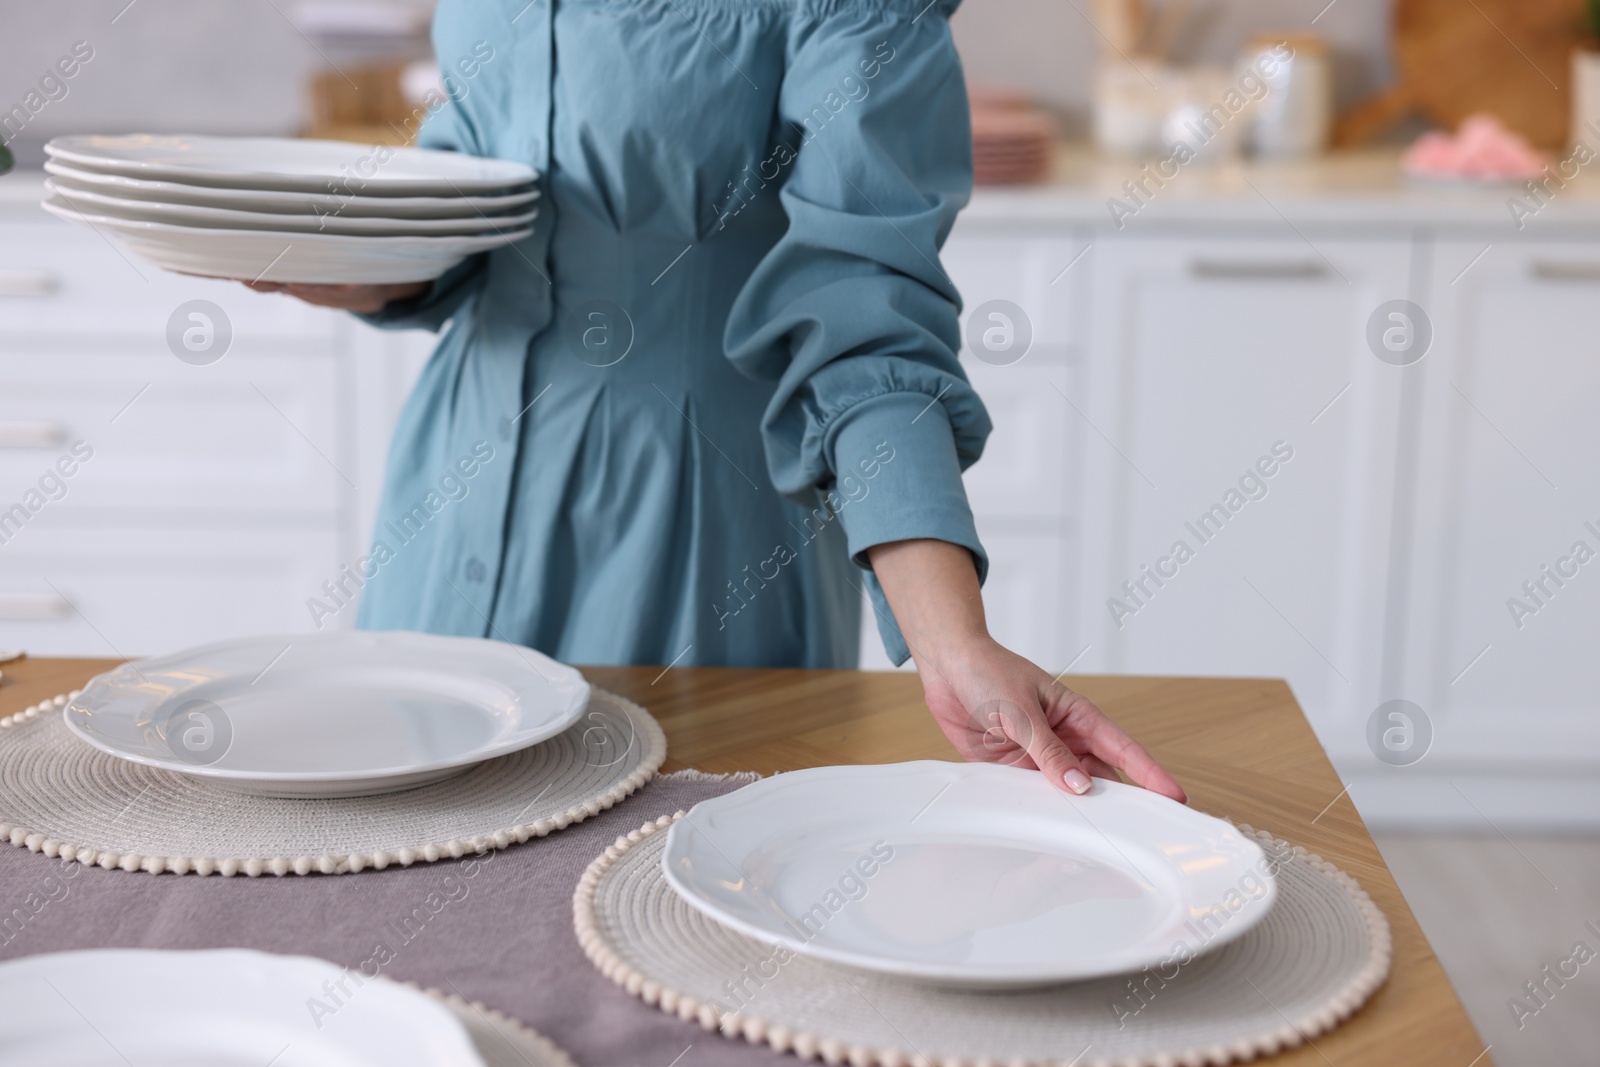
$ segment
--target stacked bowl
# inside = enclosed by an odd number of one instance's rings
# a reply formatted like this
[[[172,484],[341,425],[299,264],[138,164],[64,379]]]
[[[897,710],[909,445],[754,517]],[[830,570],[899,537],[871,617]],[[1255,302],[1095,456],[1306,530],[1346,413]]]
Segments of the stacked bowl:
[[[254,281],[338,284],[376,284],[430,280],[470,255],[528,237],[536,211],[536,172],[526,164],[422,149],[286,138],[245,138],[134,134],[63,136],[48,143],[46,211],[114,235],[138,255],[163,268],[191,274]]]

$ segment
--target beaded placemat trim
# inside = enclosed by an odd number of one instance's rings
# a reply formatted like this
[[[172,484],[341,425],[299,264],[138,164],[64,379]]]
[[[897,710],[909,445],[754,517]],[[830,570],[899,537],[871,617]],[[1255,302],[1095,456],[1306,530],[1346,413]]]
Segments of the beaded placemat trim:
[[[586,869],[574,894],[574,927],[579,944],[600,972],[624,990],[666,1013],[729,1037],[833,1064],[846,1062],[854,1067],[931,1067],[931,1062],[915,1051],[846,1043],[823,1034],[798,1031],[753,1014],[720,1011],[719,1007],[668,987],[636,969],[607,943],[600,931],[595,909],[596,895],[604,875],[633,848],[687,815],[681,810],[620,837]],[[1075,1067],[1169,1067],[1176,1064],[1215,1067],[1293,1048],[1334,1028],[1356,1011],[1388,977],[1393,946],[1387,920],[1367,893],[1343,870],[1298,846],[1241,823],[1238,830],[1267,849],[1285,850],[1336,883],[1358,905],[1373,949],[1364,966],[1310,1018],[1296,1024],[1285,1019],[1282,1026],[1227,1045],[1182,1050],[1144,1056],[1073,1060]],[[994,1067],[990,1058],[937,1057],[938,1067]],[[1062,1067],[1064,1060],[1007,1060],[1008,1067]]]
[[[309,855],[245,856],[161,855],[94,847],[53,837],[49,832],[10,821],[0,811],[0,840],[42,854],[109,869],[163,873],[235,876],[338,874],[464,857],[506,847],[550,834],[606,810],[638,790],[655,775],[666,756],[666,738],[659,725],[643,707],[597,688],[595,694],[618,706],[626,714],[643,742],[643,756],[633,771],[602,792],[555,814],[466,837],[390,849]],[[59,713],[81,690],[58,695],[0,719],[0,745],[9,732],[26,727],[42,716]],[[342,798],[312,799],[294,801],[306,804],[338,804]]]

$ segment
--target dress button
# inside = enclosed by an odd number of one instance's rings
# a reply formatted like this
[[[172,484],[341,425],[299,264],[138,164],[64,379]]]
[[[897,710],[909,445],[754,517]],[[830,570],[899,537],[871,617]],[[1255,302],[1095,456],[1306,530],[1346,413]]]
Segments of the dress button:
[[[471,582],[478,583],[485,579],[486,569],[482,561],[475,557],[471,557],[467,562],[465,571],[467,579]]]
[[[512,438],[512,423],[509,417],[502,416],[497,425],[497,431],[502,441],[509,442]]]

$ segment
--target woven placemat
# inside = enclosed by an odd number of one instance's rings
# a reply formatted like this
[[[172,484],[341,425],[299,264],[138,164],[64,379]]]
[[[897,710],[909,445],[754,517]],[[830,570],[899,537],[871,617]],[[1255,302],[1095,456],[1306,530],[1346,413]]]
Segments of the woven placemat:
[[[939,1064],[943,1067],[1054,1065],[1140,1067],[1224,1064],[1278,1051],[1316,1037],[1351,1015],[1386,978],[1391,960],[1388,922],[1359,885],[1336,866],[1263,832],[1238,828],[1263,846],[1279,883],[1278,903],[1258,927],[1217,950],[1131,975],[1023,991],[970,993],[860,972],[787,953],[726,928],[686,905],[660,873],[665,832],[681,811],[620,838],[586,870],[573,900],[578,941],[601,973],[646,1002],[721,1034],[853,1067]]]
[[[442,1001],[464,1026],[485,1067],[576,1067],[570,1057],[560,1048],[543,1035],[516,1020],[478,1002],[470,1002],[454,993],[447,994],[435,989],[423,989],[414,983],[405,983]]]
[[[583,717],[567,731],[535,746],[478,764],[450,779],[411,790],[371,797],[298,799],[256,797],[227,791],[192,778],[118,759],[89,746],[70,732],[60,711],[75,694],[62,695],[0,720],[0,838],[49,856],[129,871],[235,875],[341,873],[460,857],[541,837],[607,809],[649,781],[665,758],[666,736],[645,709],[614,694],[595,688]]]

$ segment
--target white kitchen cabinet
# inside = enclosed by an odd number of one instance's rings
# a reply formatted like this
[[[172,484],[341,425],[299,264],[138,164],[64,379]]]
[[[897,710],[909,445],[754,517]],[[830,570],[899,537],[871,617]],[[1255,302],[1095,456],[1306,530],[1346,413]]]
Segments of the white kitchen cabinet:
[[[1079,651],[1068,625],[1067,603],[1076,593],[1070,559],[1082,428],[1063,400],[1057,406],[1044,401],[1074,389],[1081,370],[1074,343],[1074,325],[1080,312],[1085,272],[1077,271],[1088,245],[1071,231],[1039,238],[1012,231],[958,228],[946,245],[941,261],[962,296],[963,368],[984,402],[994,426],[982,457],[964,476],[966,491],[991,565],[983,596],[992,631],[1016,651],[1058,670]],[[861,663],[865,669],[889,669],[870,608],[864,608]],[[1005,330],[1013,349],[975,351],[969,341],[991,327]]]
[[[38,209],[36,200],[0,211],[5,237],[0,243],[0,319],[6,340],[23,336],[57,339],[71,336],[132,334],[163,339],[169,318],[181,303],[202,298],[218,304],[230,318],[236,341],[268,337],[325,338],[331,333],[334,315],[308,305],[270,300],[236,282],[176,274],[156,268],[123,249],[102,232],[60,221]],[[8,182],[28,180],[15,175]]]
[[[347,316],[226,282],[180,276],[134,262],[99,234],[52,219],[15,192],[18,178],[0,199],[0,645],[46,654],[127,655],[157,653],[230,636],[312,629],[305,602],[360,553],[370,536],[393,419],[433,343],[432,334],[377,332]],[[168,346],[168,322],[179,305],[198,298],[217,304],[231,327],[232,341],[220,360],[199,366],[179,359]],[[325,625],[353,625],[353,605]]]
[[[979,519],[1058,518],[1073,510],[1073,458],[1081,428],[1061,408],[1041,401],[1073,386],[1079,368],[1071,338],[1083,276],[1065,270],[1082,258],[1083,242],[1069,233],[1059,238],[1031,238],[1008,233],[990,234],[958,229],[947,244],[942,259],[963,300],[961,364],[988,409],[993,427],[981,459],[969,470],[964,484],[974,513]],[[1014,348],[995,352],[981,347],[986,330],[999,329]],[[997,301],[1012,305],[1012,309],[994,309]],[[975,336],[980,344],[976,352],[970,343]]]
[[[1600,614],[1600,421],[1591,414],[1600,396],[1600,220],[1515,237],[1478,219],[1362,222],[1365,205],[1344,205],[1352,224],[1331,226],[1311,200],[1298,224],[1258,204],[1251,220],[1145,220],[1128,234],[1088,223],[1087,206],[1053,226],[1023,228],[1006,212],[963,219],[946,250],[947,267],[971,310],[991,298],[1016,302],[1053,342],[1010,367],[962,355],[996,422],[989,452],[967,475],[968,493],[993,564],[984,599],[996,636],[1051,669],[1190,675],[1250,675],[1286,678],[1368,819],[1390,826],[1592,825],[1600,798],[1600,719],[1592,664]],[[1374,753],[1367,722],[1387,700],[1419,706],[1431,748],[1414,764],[1387,767]],[[1425,356],[1380,352],[1383,330],[1423,326],[1432,334]],[[1388,318],[1386,304],[1403,299],[1421,307],[1420,322]],[[862,664],[885,664],[869,630]],[[1219,503],[1227,517],[1199,532],[1195,525]],[[1190,550],[1182,564],[1171,557],[1179,540]],[[1259,460],[1272,477],[1248,477]]]
[[[231,525],[143,528],[121,522],[101,529],[63,526],[41,517],[39,524],[0,549],[0,646],[25,649],[36,654],[116,657],[159,654],[206,642],[263,633],[303,632],[313,628],[305,602],[325,580],[336,578],[341,562],[334,523],[242,528]]]
[[[1404,628],[1403,694],[1420,705],[1434,723],[1436,751],[1417,770],[1441,767],[1519,769],[1545,777],[1592,773],[1600,753],[1600,708],[1596,699],[1596,629],[1600,614],[1600,424],[1600,358],[1600,241],[1553,240],[1519,243],[1463,240],[1440,242],[1428,309],[1435,331],[1433,347],[1421,361],[1403,369],[1412,386],[1406,417],[1417,427],[1417,464],[1406,541],[1409,613]]]
[[[1075,309],[1070,296],[1077,266],[1087,248],[1083,238],[1069,229],[1027,230],[975,227],[958,224],[944,247],[940,262],[962,296],[964,328],[973,310],[990,301],[1005,300],[1019,305],[1027,314],[1032,343],[1021,361],[1033,364],[1058,358],[1073,342]]]
[[[329,344],[275,347],[259,353],[233,352],[209,366],[193,366],[175,359],[162,340],[137,336],[48,346],[26,344],[0,354],[0,436],[9,434],[10,444],[0,444],[0,501],[13,502],[79,440],[93,455],[67,483],[68,493],[48,506],[54,515],[90,508],[163,509],[186,512],[336,512],[349,474],[340,470],[340,382]]]
[[[1074,401],[1098,432],[1089,439],[1083,510],[1083,596],[1076,601],[1093,668],[1138,673],[1285,676],[1325,739],[1360,744],[1354,711],[1374,705],[1381,683],[1385,574],[1399,393],[1365,342],[1366,323],[1377,305],[1408,292],[1412,249],[1408,240],[1344,239],[1320,233],[1306,238],[1186,237],[1103,239],[1096,248],[1086,391]]]
[[[1070,370],[1064,361],[1056,365],[1031,364],[1025,359],[1016,366],[991,367],[964,356],[963,364],[994,425],[982,458],[968,470],[965,481],[969,502],[976,515],[990,517],[1064,516],[1075,508],[1071,483],[1072,467],[1068,462],[1080,436],[1072,414],[1056,391],[1068,385]]]

